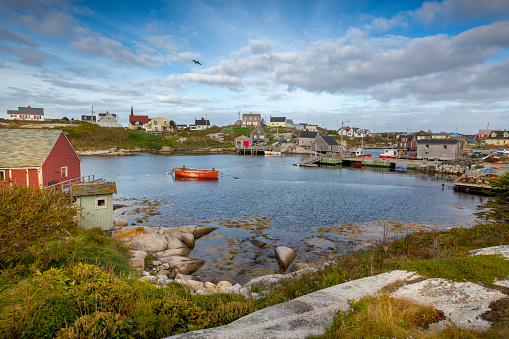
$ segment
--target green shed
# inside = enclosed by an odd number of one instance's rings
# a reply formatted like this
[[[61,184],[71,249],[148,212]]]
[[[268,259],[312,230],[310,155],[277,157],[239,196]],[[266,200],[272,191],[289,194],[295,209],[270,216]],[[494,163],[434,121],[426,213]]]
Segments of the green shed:
[[[113,210],[113,194],[116,193],[116,182],[101,182],[99,183],[77,183],[72,185],[71,196],[75,197],[79,211],[78,224],[83,228],[88,229],[98,227],[104,230],[110,230],[114,227]]]

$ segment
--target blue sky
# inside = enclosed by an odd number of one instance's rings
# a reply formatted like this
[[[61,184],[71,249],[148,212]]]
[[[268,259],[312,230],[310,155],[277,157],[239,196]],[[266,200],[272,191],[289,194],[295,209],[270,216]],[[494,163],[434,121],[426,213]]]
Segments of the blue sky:
[[[169,118],[183,125],[205,116],[218,126],[234,123],[240,113],[260,113],[262,117],[281,116],[337,130],[341,123],[377,131],[416,131],[423,130],[471,133],[485,127],[504,129],[509,127],[509,0],[379,1],[310,1],[179,1],[123,1],[1,0],[0,6],[0,117],[6,117],[6,111],[21,106],[43,107],[48,118],[66,117],[77,119],[83,114],[110,112],[119,115],[121,124],[126,126],[132,105],[136,114]]]

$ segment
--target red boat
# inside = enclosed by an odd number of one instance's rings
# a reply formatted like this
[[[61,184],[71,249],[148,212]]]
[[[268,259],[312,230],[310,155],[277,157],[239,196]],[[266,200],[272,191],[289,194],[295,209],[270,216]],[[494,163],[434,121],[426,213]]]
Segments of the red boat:
[[[397,159],[398,154],[396,149],[385,149],[383,153],[379,155],[379,158],[386,158],[393,159]]]
[[[214,169],[210,170],[196,169],[186,168],[185,166],[183,167],[174,167],[173,172],[174,170],[175,176],[177,176],[190,178],[211,179],[218,179],[218,177],[219,171]]]

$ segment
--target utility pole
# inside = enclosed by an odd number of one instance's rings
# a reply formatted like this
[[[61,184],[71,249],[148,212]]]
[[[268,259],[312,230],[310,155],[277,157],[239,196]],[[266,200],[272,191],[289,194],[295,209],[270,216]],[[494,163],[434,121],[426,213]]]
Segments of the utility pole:
[[[389,144],[389,132],[390,134],[389,130],[390,132],[390,127],[389,126],[390,126],[388,123],[388,128],[387,139],[387,144]]]
[[[344,121],[341,121],[341,143],[340,148],[341,160],[342,162],[343,152],[343,133]],[[345,122],[349,122],[351,121],[347,121]],[[338,122],[340,121],[335,121]]]

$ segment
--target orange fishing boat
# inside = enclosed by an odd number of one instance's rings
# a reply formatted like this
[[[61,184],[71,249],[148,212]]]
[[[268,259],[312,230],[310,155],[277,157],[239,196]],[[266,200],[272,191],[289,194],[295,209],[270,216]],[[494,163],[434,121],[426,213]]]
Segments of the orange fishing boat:
[[[211,179],[218,179],[218,177],[219,171],[212,168],[212,170],[196,169],[187,168],[184,166],[182,167],[174,167],[173,172],[174,170],[175,176],[177,176],[190,178]]]

